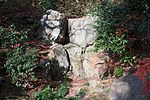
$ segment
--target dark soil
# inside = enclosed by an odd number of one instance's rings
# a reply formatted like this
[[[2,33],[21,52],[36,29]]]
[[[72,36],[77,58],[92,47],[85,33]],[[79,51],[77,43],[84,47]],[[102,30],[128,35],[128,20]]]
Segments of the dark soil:
[[[2,61],[3,61],[1,57],[0,61],[1,59],[0,63],[1,61],[0,66],[0,100],[17,100],[15,99],[19,100],[24,99],[30,98],[29,97],[26,92],[26,91],[21,88],[17,87],[13,84],[12,85],[11,80],[7,74],[5,68],[4,70],[3,65]]]

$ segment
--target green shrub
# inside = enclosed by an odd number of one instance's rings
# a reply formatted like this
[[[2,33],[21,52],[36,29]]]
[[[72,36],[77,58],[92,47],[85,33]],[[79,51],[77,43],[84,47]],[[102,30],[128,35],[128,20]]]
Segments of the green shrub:
[[[0,28],[0,47],[2,45],[4,40],[3,39],[4,35],[3,37],[4,31],[4,30],[1,26]]]
[[[44,0],[40,0],[40,1],[44,2],[42,3],[47,5],[47,4],[49,1],[50,5],[51,6],[52,6],[51,8],[56,10],[60,12],[65,14],[66,16],[71,17],[77,17],[85,15],[88,10],[94,5],[100,2],[98,1],[100,0],[46,0],[42,1]],[[47,3],[46,1],[48,1]],[[46,3],[44,3],[45,1]],[[51,1],[51,3],[50,2]]]
[[[33,71],[36,66],[36,63],[35,62],[37,58],[36,57],[36,51],[35,49],[27,48],[26,48],[22,46],[18,48],[11,51],[7,54],[7,60],[5,65],[3,66],[7,69],[6,70],[12,79],[12,82],[16,84],[18,86],[19,86],[29,79],[32,79],[34,75]]]
[[[102,49],[109,53],[114,54],[118,56],[122,62],[128,62],[133,63],[134,59],[133,61],[132,56],[133,56],[127,48],[128,47],[130,48],[131,46],[129,45],[134,45],[133,39],[131,43],[131,41],[128,37],[128,36],[138,34],[138,35],[143,34],[140,32],[144,32],[146,26],[145,25],[145,19],[141,19],[144,17],[140,18],[140,17],[136,19],[137,16],[139,16],[138,13],[144,10],[141,2],[138,0],[131,4],[129,3],[131,2],[126,3],[124,2],[120,4],[118,4],[111,1],[113,0],[103,0],[101,4],[93,8],[90,12],[91,15],[99,17],[98,18],[97,22],[94,26],[98,33],[98,37],[95,43],[95,49],[96,51],[100,49]],[[142,27],[141,25],[142,23]],[[127,61],[124,61],[125,60]]]
[[[98,16],[98,20],[96,24],[95,26],[94,24],[94,28],[98,31],[98,37],[96,41],[95,46],[96,50],[103,49],[108,52],[112,52],[113,53],[118,54],[121,56],[127,55],[125,54],[127,53],[125,47],[127,46],[128,42],[125,38],[125,33],[123,32],[124,33],[120,33],[118,32],[117,34],[117,27],[121,26],[120,25],[120,19],[117,19],[119,15],[119,11],[121,12],[119,8],[117,9],[116,10],[117,5],[114,4],[109,0],[106,2],[102,2],[102,4],[96,8],[93,9],[92,13],[94,16]],[[115,13],[118,13],[117,17],[115,14]],[[117,18],[114,18],[115,17]]]
[[[42,8],[44,11],[50,9],[48,8],[52,8],[54,5],[55,0],[38,0],[38,3],[41,8],[42,6]]]
[[[64,97],[67,95],[69,87],[68,89],[68,86],[67,86],[63,84],[61,85],[59,85],[61,86],[57,89],[50,88],[50,86],[45,87],[43,90],[37,92],[32,96],[34,96],[36,100],[82,100],[82,99],[85,95],[86,90],[82,89],[80,91],[77,95],[73,96],[66,98],[68,97]]]
[[[48,86],[48,87],[45,88],[41,91],[36,92],[34,95],[34,96],[36,99],[37,100],[49,100],[52,95],[53,97],[53,94],[55,94],[52,89]]]
[[[48,86],[46,87],[42,90],[35,93],[34,96],[36,99],[37,100],[66,100],[63,98],[67,95],[68,91],[68,87],[65,85],[60,85],[59,89],[55,90],[56,89],[51,88]]]
[[[16,44],[22,44],[28,39],[27,35],[28,36],[27,30],[26,32],[20,32],[20,33],[15,30],[15,26],[13,25],[11,25],[9,29],[10,30],[4,30],[4,28],[2,27],[0,27],[0,37],[1,35],[0,40],[0,45],[2,46],[9,47]]]
[[[5,29],[2,27],[0,27],[0,46],[4,47],[5,48],[9,48],[9,50],[7,52],[5,51],[7,55],[6,64],[5,62],[4,68],[6,68],[6,70],[11,78],[12,78],[12,83],[14,83],[18,86],[22,85],[25,81],[31,80],[34,76],[33,70],[36,66],[36,62],[35,64],[36,58],[36,50],[27,46],[24,44],[28,39],[28,33],[26,32],[17,32],[15,27],[16,26],[12,25],[9,27],[11,28]],[[11,47],[16,46],[15,48],[11,48]],[[2,53],[4,52],[2,51],[1,51]]]

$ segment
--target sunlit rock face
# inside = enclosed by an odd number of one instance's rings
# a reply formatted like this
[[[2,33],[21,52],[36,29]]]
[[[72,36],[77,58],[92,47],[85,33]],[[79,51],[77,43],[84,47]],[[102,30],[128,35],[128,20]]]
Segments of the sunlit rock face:
[[[70,63],[72,70],[73,74],[76,76],[81,78],[82,79],[84,78],[89,79],[94,78],[95,79],[100,79],[101,75],[102,77],[104,73],[105,73],[107,69],[105,63],[109,58],[107,54],[102,50],[97,52],[94,52],[94,43],[97,37],[97,31],[91,26],[94,25],[96,23],[97,19],[96,17],[85,16],[81,18],[78,18],[68,19],[68,25],[69,39],[70,43],[64,46],[68,52],[70,59]],[[93,87],[96,87],[98,84],[99,83],[94,81],[94,86],[92,79],[91,81],[89,80],[89,85]]]
[[[84,58],[84,52],[88,46],[92,45],[94,42],[96,38],[96,36],[97,34],[95,29],[91,27],[93,26],[92,25],[96,20],[97,19],[92,17],[86,16],[81,18],[76,18],[68,19],[68,26],[69,38],[69,42],[70,40],[69,44],[65,45],[65,49],[66,48],[68,52],[70,57],[70,61],[72,68],[73,73],[77,76],[82,77],[80,78],[84,78],[86,77],[86,73],[84,69],[85,64],[84,66],[83,64]]]
[[[97,36],[97,32],[96,31],[92,26],[96,22],[97,18],[88,16],[87,16],[80,18],[68,19],[68,25],[69,35],[70,43],[76,44],[77,45],[83,48],[88,47],[88,46],[93,44]]]

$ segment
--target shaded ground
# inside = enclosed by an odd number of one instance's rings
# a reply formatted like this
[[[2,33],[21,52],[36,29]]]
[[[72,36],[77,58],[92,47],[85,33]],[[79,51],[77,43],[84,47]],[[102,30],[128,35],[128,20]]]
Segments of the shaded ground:
[[[26,84],[26,86],[24,88],[18,87],[15,85],[11,83],[11,79],[6,72],[5,68],[3,67],[6,61],[6,55],[4,51],[2,55],[1,53],[0,60],[0,100],[23,100],[23,99],[27,100],[31,100],[33,99],[32,97],[33,93],[34,93],[38,90],[42,89],[46,84],[47,86],[47,82],[43,79],[42,74],[42,70],[39,68],[35,69],[36,75],[38,79],[37,80]],[[40,42],[35,40],[31,40],[33,41],[29,41],[25,44],[28,44],[32,45],[37,48],[37,49],[39,52],[45,50],[46,50],[50,47],[48,46],[47,46]],[[40,56],[40,59],[44,59],[44,57]],[[34,46],[35,45],[37,46]]]
[[[74,96],[78,94],[81,90],[85,91],[85,96],[84,94],[83,100],[108,100],[108,96],[109,90],[110,85],[113,80],[113,78],[110,78],[106,80],[101,81],[101,80],[93,78],[85,79],[80,79],[79,77],[71,76],[70,78],[72,79],[71,86],[69,90],[69,92],[67,96],[69,97],[70,96]],[[94,81],[99,82],[99,85],[95,87],[90,86],[88,82],[88,81],[92,81],[90,80],[96,80]]]
[[[138,66],[137,70],[133,75],[137,76],[142,82],[143,86],[142,87],[142,92],[144,96],[149,96],[150,94],[149,95],[150,91],[150,58],[144,58],[144,59],[140,61]]]
[[[21,88],[16,87],[15,85],[11,83],[11,80],[7,74],[6,71],[3,67],[4,62],[1,61],[6,61],[4,59],[0,58],[0,100],[12,100],[21,99],[19,100],[29,98],[29,97],[26,93],[26,91]]]
[[[29,99],[29,95],[27,95],[26,91],[21,88],[16,87],[15,85],[11,83],[10,79],[5,79],[7,78],[3,79],[0,81],[0,100],[20,100],[27,99],[25,100]]]

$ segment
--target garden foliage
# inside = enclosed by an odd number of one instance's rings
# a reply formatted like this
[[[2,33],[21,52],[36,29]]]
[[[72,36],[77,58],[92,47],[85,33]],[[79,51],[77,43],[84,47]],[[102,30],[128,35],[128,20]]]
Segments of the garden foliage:
[[[58,90],[54,90],[54,89],[49,87],[49,86],[44,88],[44,89],[35,93],[34,96],[36,99],[37,100],[66,100],[63,98],[67,95],[68,91],[68,87],[64,85],[61,85]]]
[[[12,83],[14,83],[18,86],[21,86],[26,82],[33,79],[34,75],[33,71],[36,66],[36,62],[37,58],[36,55],[36,51],[35,49],[30,47],[26,45],[25,44],[25,43],[28,39],[28,33],[26,32],[18,32],[16,31],[14,26],[12,26],[7,30],[2,27],[0,27],[0,45],[3,49],[4,47],[4,52],[3,50],[0,52],[5,53],[3,52],[7,53],[6,62],[4,66],[4,67],[11,78],[12,79]],[[5,49],[8,49],[8,51],[5,51]]]
[[[98,20],[94,27],[98,32],[98,37],[95,43],[95,50],[97,50],[102,49],[111,54],[115,54],[118,58],[119,57],[122,62],[131,63],[129,64],[134,63],[133,55],[132,55],[128,49],[128,48],[132,48],[135,42],[135,39],[130,40],[130,38],[129,37],[133,35],[140,35],[146,32],[145,29],[146,25],[145,21],[145,17],[146,16],[142,15],[144,10],[143,2],[138,0],[137,0],[131,4],[129,3],[131,2],[115,3],[111,1],[113,0],[103,0],[101,4],[93,8],[90,12],[91,15],[98,17]]]
[[[11,51],[7,54],[7,60],[5,66],[4,64],[4,69],[5,67],[7,71],[11,78],[13,83],[14,83],[18,86],[20,86],[25,82],[33,80],[34,75],[33,71],[36,66],[36,62],[35,64],[36,58],[36,54],[35,56],[36,50],[30,48],[26,48],[22,46],[18,48]]]
[[[58,89],[51,88],[50,86],[45,87],[44,89],[35,93],[34,96],[36,100],[82,100],[82,99],[85,95],[86,90],[82,89],[80,91],[77,95],[69,97],[66,97],[66,96],[68,93],[69,89],[67,85],[61,84]]]
[[[14,24],[13,26],[12,24],[8,30],[7,30],[2,27],[0,27],[0,37],[1,35],[0,40],[0,45],[6,47],[10,47],[17,44],[23,44],[26,40],[27,42],[28,36],[28,35],[27,31],[23,32],[20,32],[20,33],[16,31]]]

